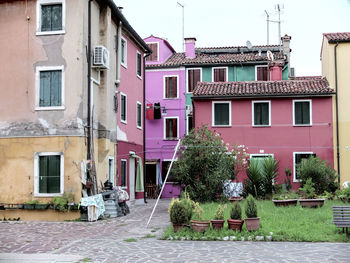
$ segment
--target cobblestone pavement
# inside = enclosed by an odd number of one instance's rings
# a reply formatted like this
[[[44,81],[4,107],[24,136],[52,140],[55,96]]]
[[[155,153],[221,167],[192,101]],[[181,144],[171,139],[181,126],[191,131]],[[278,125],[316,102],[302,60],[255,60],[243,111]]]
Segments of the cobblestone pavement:
[[[222,241],[165,241],[156,239],[169,224],[169,217],[167,211],[169,200],[161,200],[149,227],[146,230],[145,226],[154,205],[155,201],[151,199],[147,205],[132,206],[130,214],[124,217],[93,222],[0,222],[0,262],[8,263],[31,262],[147,262],[350,262],[350,243],[308,243],[286,242],[244,242]],[[135,242],[125,242],[130,239]]]

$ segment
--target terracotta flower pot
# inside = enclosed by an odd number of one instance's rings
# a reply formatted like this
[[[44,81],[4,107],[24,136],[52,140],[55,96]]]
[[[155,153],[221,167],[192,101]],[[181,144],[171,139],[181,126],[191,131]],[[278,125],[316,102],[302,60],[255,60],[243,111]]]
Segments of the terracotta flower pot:
[[[324,203],[325,199],[299,199],[299,202],[302,207],[311,207],[313,208],[322,207]]]
[[[210,226],[210,221],[201,221],[191,220],[191,224],[194,231],[199,232],[205,232]]]
[[[272,200],[275,206],[286,206],[295,205],[293,206],[297,205],[297,201],[299,200],[296,199],[290,199],[286,200]]]
[[[215,229],[222,229],[224,225],[225,221],[226,220],[219,220],[213,219],[211,220],[212,228]]]
[[[184,225],[182,224],[175,224],[173,223],[174,232],[178,232],[176,231],[180,230],[184,228]]]
[[[242,229],[243,223],[244,225],[244,220],[243,220],[227,219],[228,225],[228,229],[232,230],[241,231]]]
[[[243,200],[243,197],[241,196],[233,197],[235,196],[231,197],[230,196],[229,200],[231,203],[235,203],[234,202]]]
[[[254,231],[258,229],[259,229],[260,219],[260,217],[256,217],[258,218],[247,218],[245,219],[246,227],[248,231]]]

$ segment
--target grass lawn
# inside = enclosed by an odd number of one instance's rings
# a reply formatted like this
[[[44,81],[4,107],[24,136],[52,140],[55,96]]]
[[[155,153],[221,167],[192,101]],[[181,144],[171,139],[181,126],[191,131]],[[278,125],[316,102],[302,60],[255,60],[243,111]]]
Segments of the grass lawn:
[[[346,237],[341,228],[336,228],[333,223],[332,206],[339,205],[350,205],[339,201],[325,201],[324,207],[316,208],[303,208],[299,205],[286,207],[275,207],[272,201],[257,201],[258,207],[258,215],[260,218],[260,229],[253,232],[248,232],[244,223],[242,233],[229,230],[226,222],[223,230],[214,230],[210,228],[204,234],[195,232],[188,228],[174,233],[172,225],[164,232],[163,239],[176,238],[180,239],[186,237],[186,239],[199,240],[219,240],[225,237],[235,236],[237,240],[241,240],[243,236],[247,241],[248,237],[265,236],[272,236],[273,241],[295,241],[318,242],[346,242]],[[218,203],[206,203],[200,205],[204,209],[203,217],[208,220],[213,219]],[[230,212],[231,204],[227,203],[225,214],[225,219],[229,218]],[[244,218],[244,211],[245,201],[241,201],[243,217]]]

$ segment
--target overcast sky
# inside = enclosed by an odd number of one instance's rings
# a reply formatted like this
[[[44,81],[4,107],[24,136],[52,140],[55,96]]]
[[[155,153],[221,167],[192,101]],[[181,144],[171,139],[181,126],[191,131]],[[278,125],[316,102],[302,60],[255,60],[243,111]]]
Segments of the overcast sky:
[[[287,34],[292,36],[291,45],[292,50],[291,59],[291,66],[295,68],[296,76],[321,75],[321,67],[320,56],[322,33],[331,32],[350,32],[350,0],[218,0],[214,1],[204,0],[115,0],[118,6],[124,7],[123,13],[129,22],[142,38],[152,35],[167,39],[177,52],[182,52],[182,8],[176,4],[179,2],[185,6],[185,37],[197,37],[196,47],[246,45],[247,39],[254,45],[267,45],[267,27],[265,9],[270,15],[270,20],[277,20],[278,16],[275,7],[277,3],[282,7],[281,16],[281,35]],[[270,22],[270,44],[278,44],[278,28],[277,23]]]

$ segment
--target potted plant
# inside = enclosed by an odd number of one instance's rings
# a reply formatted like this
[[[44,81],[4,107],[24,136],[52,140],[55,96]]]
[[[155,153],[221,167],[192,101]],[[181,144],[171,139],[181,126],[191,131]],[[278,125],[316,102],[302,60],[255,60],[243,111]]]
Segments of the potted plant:
[[[199,232],[205,232],[210,226],[210,221],[208,220],[204,220],[202,217],[203,210],[200,206],[198,202],[196,202],[195,204],[194,202],[193,219],[191,220],[191,224],[194,231]]]
[[[44,210],[48,208],[49,204],[45,203],[36,203],[35,205],[35,209],[38,210]]]
[[[69,193],[65,192],[64,193],[62,196],[55,197],[53,201],[55,211],[56,210],[60,210],[58,211],[66,212],[68,209],[68,204],[70,203],[74,203],[74,197],[73,193]]]
[[[186,208],[185,204],[178,199],[173,199],[169,207],[170,219],[170,220],[173,225],[173,227],[175,232],[182,228],[187,221],[188,219],[186,212]]]
[[[315,190],[313,181],[312,183],[312,178],[308,178],[306,182],[303,187],[299,188],[299,190],[301,193],[303,198],[298,200],[300,201],[299,202],[302,207],[310,207],[315,208],[323,206],[325,199],[317,199],[316,191]]]
[[[253,231],[259,229],[260,217],[258,217],[258,214],[256,201],[252,195],[248,195],[247,199],[246,200],[245,213],[247,217],[245,220],[246,226],[248,231]]]
[[[228,225],[228,229],[237,230],[241,231],[244,222],[242,219],[242,210],[239,202],[234,202],[231,208],[230,215],[230,219],[227,219]]]
[[[38,202],[38,200],[31,200],[33,201],[26,202],[23,204],[23,208],[29,210],[34,210],[35,208],[35,204],[39,203]]]
[[[227,206],[219,205],[218,206],[215,213],[214,219],[211,220],[212,228],[215,229],[222,229],[224,225],[225,221],[224,216],[224,211],[226,207]]]
[[[297,205],[297,202],[299,197],[297,193],[293,191],[289,192],[286,192],[281,194],[277,194],[273,195],[273,200],[272,200],[275,206],[282,206]]]

